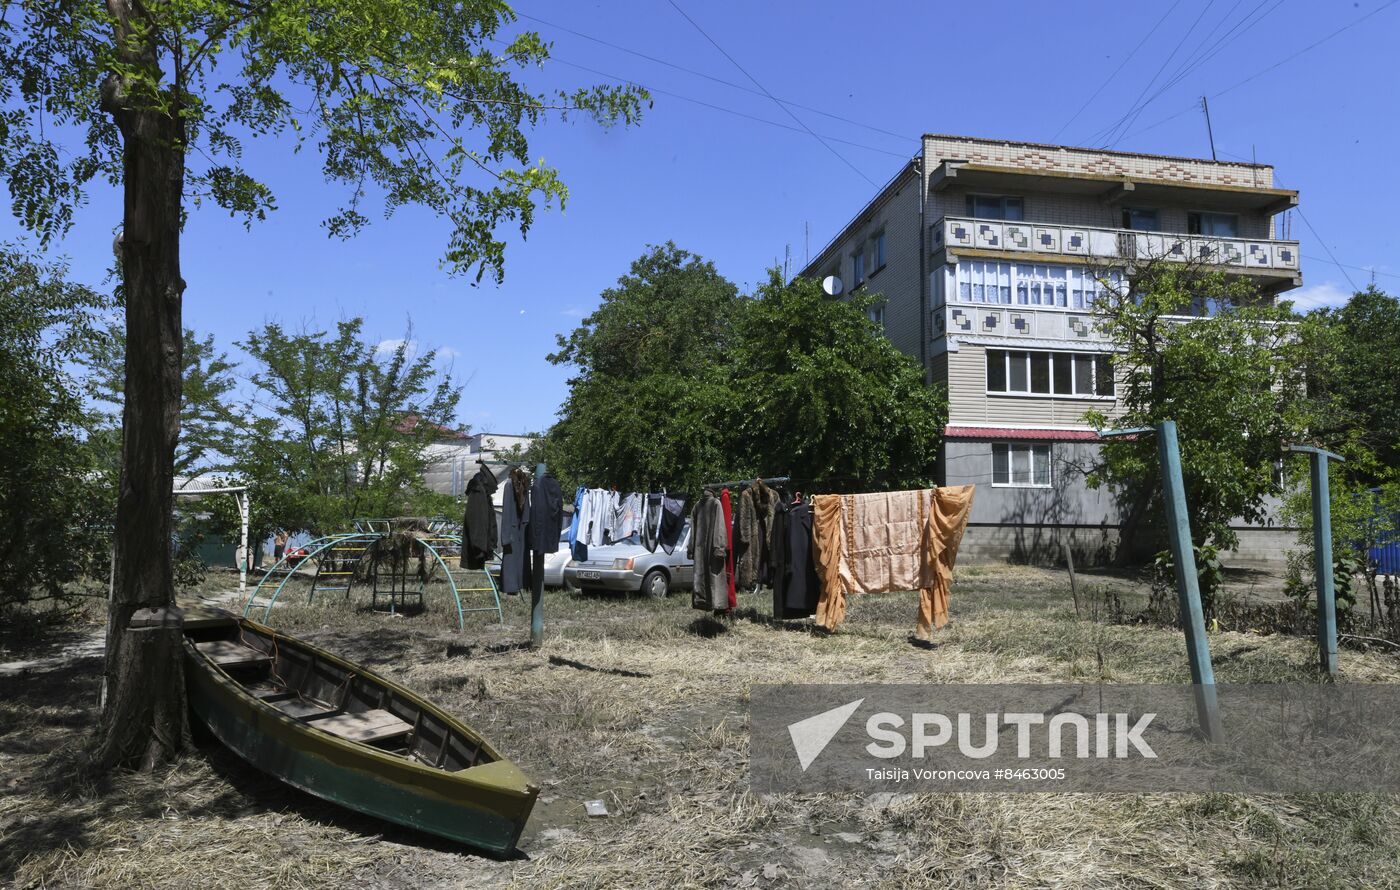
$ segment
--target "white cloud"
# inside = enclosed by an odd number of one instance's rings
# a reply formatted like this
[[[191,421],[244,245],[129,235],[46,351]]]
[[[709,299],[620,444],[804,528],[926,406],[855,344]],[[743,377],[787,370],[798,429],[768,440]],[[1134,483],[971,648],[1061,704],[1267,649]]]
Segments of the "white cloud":
[[[524,309],[520,309],[519,312],[520,315],[524,315],[526,314],[526,310]]]
[[[402,338],[391,338],[380,341],[377,345],[375,350],[376,354],[387,354],[395,352],[400,346],[406,343],[408,353],[415,353],[418,345],[416,340],[410,340],[406,341]]]
[[[581,318],[586,314],[584,310],[570,307],[562,310],[560,314],[568,317],[577,318]]]
[[[1351,297],[1351,290],[1331,281],[1326,281],[1318,284],[1306,286],[1298,290],[1280,294],[1281,299],[1291,300],[1298,311],[1306,311],[1324,306],[1339,306],[1345,304]]]
[[[452,359],[463,355],[460,351],[450,347],[441,347],[436,350],[436,354],[439,359]]]

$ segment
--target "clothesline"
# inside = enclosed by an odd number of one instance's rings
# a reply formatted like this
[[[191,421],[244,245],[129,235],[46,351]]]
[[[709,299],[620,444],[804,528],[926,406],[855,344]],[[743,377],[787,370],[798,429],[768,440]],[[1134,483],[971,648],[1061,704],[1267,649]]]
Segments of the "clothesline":
[[[702,487],[705,489],[714,489],[736,487],[750,485],[755,481],[759,481],[765,484],[783,483],[792,481],[789,476],[779,476],[777,477],[768,477],[756,479],[734,480],[707,484]]]

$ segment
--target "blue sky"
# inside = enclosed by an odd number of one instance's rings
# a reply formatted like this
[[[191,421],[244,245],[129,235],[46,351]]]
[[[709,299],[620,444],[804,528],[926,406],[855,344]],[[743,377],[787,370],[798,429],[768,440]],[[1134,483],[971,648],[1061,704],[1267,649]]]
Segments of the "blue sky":
[[[1272,163],[1279,186],[1300,189],[1302,217],[1294,213],[1291,235],[1302,242],[1306,287],[1293,295],[1305,306],[1335,303],[1371,279],[1392,292],[1400,288],[1400,182],[1392,171],[1400,120],[1392,51],[1400,38],[1400,5],[1394,0],[1180,0],[1176,3],[1091,2],[966,4],[676,1],[750,75],[780,100],[828,145],[806,132],[666,0],[591,3],[522,4],[520,22],[553,42],[557,66],[530,79],[539,86],[611,82],[572,64],[644,84],[657,93],[640,127],[603,130],[583,120],[544,123],[532,137],[532,152],[558,168],[571,191],[566,210],[540,214],[526,242],[512,236],[504,285],[447,277],[438,264],[448,234],[445,224],[422,211],[404,210],[349,242],[328,240],[320,224],[343,194],[324,184],[314,150],[295,155],[284,142],[252,146],[245,160],[275,191],[280,209],[250,231],[215,208],[194,210],[184,236],[185,322],[238,355],[232,343],[267,320],[318,325],[361,314],[374,337],[400,338],[411,319],[419,344],[444,350],[465,387],[459,418],[479,431],[517,432],[547,428],[566,392],[567,371],[544,358],[648,244],[669,240],[715,261],[722,274],[746,287],[789,251],[799,269],[915,151],[923,131],[1097,146],[1106,144],[1104,132],[1145,98],[1152,99],[1115,134],[1118,149],[1209,157],[1199,96],[1208,95],[1219,156]],[[56,252],[69,258],[76,278],[99,285],[110,263],[112,230],[120,221],[120,194],[98,189]],[[604,44],[598,39],[702,73],[689,73]],[[20,237],[18,224],[5,216],[0,238]],[[1333,32],[1373,12],[1364,22],[1324,41]]]

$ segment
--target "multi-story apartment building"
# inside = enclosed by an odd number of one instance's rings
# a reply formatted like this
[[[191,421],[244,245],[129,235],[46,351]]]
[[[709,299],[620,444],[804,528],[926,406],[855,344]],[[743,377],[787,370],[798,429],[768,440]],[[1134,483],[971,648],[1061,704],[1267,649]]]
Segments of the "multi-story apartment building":
[[[847,295],[862,287],[884,298],[873,314],[895,346],[923,363],[927,380],[947,386],[950,412],[944,450],[936,475],[942,484],[980,483],[963,551],[972,557],[1034,559],[1055,555],[1063,539],[1088,556],[1105,556],[1117,541],[1119,513],[1107,490],[1089,490],[1082,475],[1098,447],[1096,432],[1081,418],[1090,407],[1114,416],[1117,404],[1110,345],[1095,327],[1089,308],[1097,287],[1144,256],[1219,263],[1228,274],[1252,276],[1269,297],[1300,285],[1298,243],[1276,239],[1275,215],[1297,204],[1297,192],[1274,187],[1271,166],[964,137],[925,135],[921,150],[804,269],[803,276],[839,278]],[[1277,559],[1288,539],[1282,528],[1240,527],[1240,560]]]

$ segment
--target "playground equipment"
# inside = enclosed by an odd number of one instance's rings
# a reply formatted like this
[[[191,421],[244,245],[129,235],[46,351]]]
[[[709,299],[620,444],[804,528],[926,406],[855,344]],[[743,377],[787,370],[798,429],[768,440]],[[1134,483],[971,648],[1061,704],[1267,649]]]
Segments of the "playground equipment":
[[[319,594],[340,593],[347,601],[357,580],[371,584],[371,608],[396,614],[406,608],[422,608],[427,585],[441,576],[453,596],[459,631],[464,629],[467,612],[496,612],[497,622],[503,622],[503,610],[495,579],[484,569],[460,568],[462,541],[454,526],[444,520],[358,519],[354,531],[319,537],[278,561],[259,581],[243,610],[245,618],[261,606],[263,624],[293,578],[310,576],[309,603]],[[481,594],[491,594],[490,605],[469,605]],[[418,566],[416,587],[410,578],[409,563],[416,559]]]

